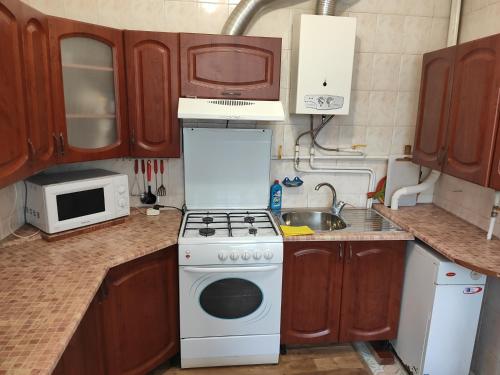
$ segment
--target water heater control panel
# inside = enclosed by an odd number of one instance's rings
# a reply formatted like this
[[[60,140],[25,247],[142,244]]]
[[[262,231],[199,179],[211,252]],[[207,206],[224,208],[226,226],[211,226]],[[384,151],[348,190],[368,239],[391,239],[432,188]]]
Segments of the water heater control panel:
[[[330,110],[339,109],[343,107],[344,103],[344,96],[326,95],[304,95],[304,103],[306,107],[318,110]]]

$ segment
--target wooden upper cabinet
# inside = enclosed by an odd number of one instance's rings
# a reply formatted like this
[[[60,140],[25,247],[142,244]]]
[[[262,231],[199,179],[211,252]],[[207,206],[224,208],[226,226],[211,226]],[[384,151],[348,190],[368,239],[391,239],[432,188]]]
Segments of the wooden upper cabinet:
[[[453,74],[455,55],[455,47],[440,50],[425,54],[423,58],[419,105],[416,128],[413,155],[413,161],[421,165],[434,169],[441,170],[444,160],[446,152],[446,136],[449,117],[449,112],[452,90]]]
[[[482,185],[488,185],[498,121],[498,106],[500,82],[500,35],[481,39],[463,44],[458,46],[454,74],[453,89],[448,136],[447,156],[443,171],[451,175]]]
[[[285,242],[283,272],[283,289],[281,335],[282,344],[332,343],[338,341],[342,274],[342,265],[341,254],[343,243],[339,242]]]
[[[22,11],[22,41],[24,57],[24,78],[26,98],[27,136],[28,149],[30,157],[30,169],[33,174],[55,163],[57,152],[56,138],[54,126],[50,69],[48,21],[45,15],[23,4]]]
[[[179,44],[179,35],[175,33],[169,33],[134,31],[125,31],[125,47],[129,121],[131,136],[131,155],[139,157],[180,157],[180,133],[177,109],[179,94],[178,64]]]
[[[103,286],[107,292],[103,304],[103,324],[107,370],[107,374],[111,375],[120,374],[145,374],[169,358],[178,353],[180,340],[179,336],[178,295],[178,274],[177,247],[173,246],[164,250],[143,257],[113,268],[109,271]]]
[[[0,188],[25,177],[29,154],[26,133],[25,102],[23,84],[21,36],[19,25],[22,11],[20,2],[16,0],[1,0],[0,5],[0,105]]]
[[[110,28],[54,17],[49,17],[49,27],[54,106],[60,153],[63,162],[72,162],[119,157],[128,155],[129,149],[126,110],[125,70],[122,31]]]
[[[346,243],[346,247],[342,291],[342,301],[340,335],[340,342],[384,340],[393,339],[397,336],[404,270],[405,248],[405,241],[362,241]]]
[[[281,44],[281,38],[274,38],[180,33],[181,97],[218,98],[249,99],[262,100],[279,100],[280,88]]]

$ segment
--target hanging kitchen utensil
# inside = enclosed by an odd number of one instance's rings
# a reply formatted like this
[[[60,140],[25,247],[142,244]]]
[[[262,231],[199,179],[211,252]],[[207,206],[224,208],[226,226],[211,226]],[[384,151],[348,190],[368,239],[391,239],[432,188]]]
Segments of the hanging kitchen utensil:
[[[147,176],[148,188],[147,192],[141,202],[145,204],[154,204],[156,201],[156,196],[152,193],[151,189],[152,171],[151,162],[149,159],[147,162]]]
[[[141,170],[143,178],[143,192],[141,195],[141,196],[145,196],[146,194],[146,172],[145,161],[143,158],[141,161]]]
[[[134,196],[138,196],[140,195],[139,190],[139,183],[138,178],[139,166],[138,159],[135,159],[134,162],[134,179],[133,184],[131,190],[131,195]]]
[[[157,191],[157,195],[160,196],[166,196],[166,189],[164,185],[163,179],[164,171],[164,159],[160,160],[160,168],[161,180],[161,184]]]
[[[155,158],[153,162],[155,177],[155,191],[158,196],[158,160],[156,159]]]

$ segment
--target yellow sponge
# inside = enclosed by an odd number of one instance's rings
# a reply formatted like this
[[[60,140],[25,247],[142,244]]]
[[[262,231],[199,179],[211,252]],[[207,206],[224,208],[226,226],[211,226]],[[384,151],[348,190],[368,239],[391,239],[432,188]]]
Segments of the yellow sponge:
[[[292,236],[311,235],[315,233],[312,229],[307,226],[292,226],[280,225],[281,229],[285,237]]]

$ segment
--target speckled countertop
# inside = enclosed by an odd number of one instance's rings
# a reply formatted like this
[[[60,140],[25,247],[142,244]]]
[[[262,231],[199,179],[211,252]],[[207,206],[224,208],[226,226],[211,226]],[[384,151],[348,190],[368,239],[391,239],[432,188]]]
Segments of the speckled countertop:
[[[500,240],[496,238],[490,241],[486,240],[486,232],[448,212],[432,204],[420,204],[413,207],[402,207],[398,210],[394,211],[382,205],[374,205],[374,208],[382,214],[449,259],[467,268],[491,276],[500,277]]]
[[[163,211],[159,217],[148,217],[133,210],[132,215],[126,219],[125,223],[54,242],[48,242],[37,237],[27,240],[9,240],[0,242],[0,374],[50,374],[57,363],[104,278],[109,268],[176,244],[182,215],[175,211]],[[368,229],[367,220],[377,214],[373,211],[359,210],[346,210],[346,221],[354,224],[347,229],[333,232],[318,232],[313,236],[288,237],[287,241],[390,240],[404,240],[413,239],[412,235],[394,226],[388,221],[384,222],[384,231]]]
[[[134,212],[124,223],[56,242],[47,242],[41,239],[0,244],[0,374],[48,374],[53,370],[107,272],[109,268],[170,246],[176,244],[181,220],[181,215],[175,211],[162,211],[161,215],[150,217]]]
[[[347,224],[347,228],[331,231],[316,231],[311,235],[283,237],[285,242],[304,241],[365,241],[388,240],[413,240],[414,236],[383,217],[372,209],[343,209],[341,216]],[[282,213],[293,211],[308,211],[315,210],[328,212],[324,209],[312,209],[284,209]],[[277,216],[277,223],[281,225],[279,218]]]

